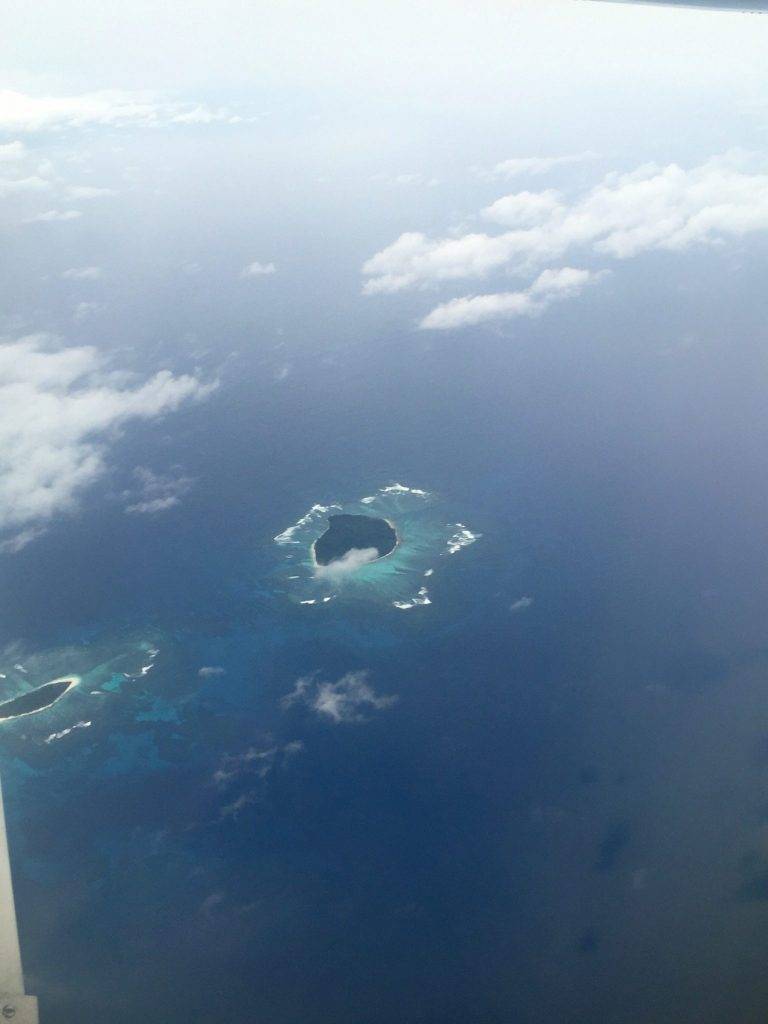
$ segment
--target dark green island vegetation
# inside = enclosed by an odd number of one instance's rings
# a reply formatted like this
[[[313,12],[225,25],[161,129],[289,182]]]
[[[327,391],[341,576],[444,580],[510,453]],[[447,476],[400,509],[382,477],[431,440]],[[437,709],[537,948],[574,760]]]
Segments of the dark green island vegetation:
[[[343,514],[328,517],[329,529],[314,543],[314,553],[316,561],[320,566],[325,566],[342,558],[351,550],[376,549],[378,559],[386,556],[394,550],[398,542],[397,533],[390,523],[383,519],[364,515]]]
[[[0,703],[0,721],[6,720],[42,710],[50,706],[63,696],[77,681],[74,677],[50,682],[10,700]]]

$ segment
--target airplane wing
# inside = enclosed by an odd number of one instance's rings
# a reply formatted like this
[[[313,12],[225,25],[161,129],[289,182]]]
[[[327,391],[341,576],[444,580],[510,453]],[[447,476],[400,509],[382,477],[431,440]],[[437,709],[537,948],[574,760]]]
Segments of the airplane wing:
[[[768,0],[603,0],[603,2],[626,3],[671,7],[705,9],[751,13],[768,13]]]

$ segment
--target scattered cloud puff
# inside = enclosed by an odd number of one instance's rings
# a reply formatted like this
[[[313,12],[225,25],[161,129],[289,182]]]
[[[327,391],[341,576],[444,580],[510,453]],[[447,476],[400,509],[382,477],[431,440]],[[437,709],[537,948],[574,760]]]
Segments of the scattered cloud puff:
[[[53,209],[36,214],[28,219],[27,223],[48,222],[63,222],[77,219],[82,216],[82,212],[74,209],[62,210]]]
[[[534,602],[533,598],[529,596],[523,596],[512,603],[510,607],[510,611],[515,612],[520,612],[526,610],[532,606]]]
[[[435,240],[419,232],[407,232],[363,265],[366,294],[393,292],[443,281],[485,277],[491,272],[504,270],[523,275],[574,250],[593,255],[627,259],[650,250],[681,251],[693,245],[709,244],[768,229],[768,176],[765,167],[752,171],[753,157],[734,151],[687,170],[673,163],[663,168],[649,163],[628,174],[611,174],[584,195],[571,202],[552,190],[541,193],[523,192],[503,197],[482,211],[483,218],[512,229],[496,235],[476,232]]]
[[[348,673],[333,683],[319,680],[316,673],[299,679],[292,692],[283,698],[282,705],[286,709],[298,704],[303,704],[335,724],[361,722],[366,721],[364,711],[388,709],[398,701],[397,695],[378,696],[368,681],[369,673],[365,670]]]
[[[202,678],[208,678],[220,676],[225,674],[225,669],[221,666],[203,666],[198,671],[198,675]]]
[[[62,278],[69,280],[95,280],[103,277],[103,268],[96,266],[86,266],[77,268],[69,268],[62,273]]]
[[[219,809],[219,820],[223,821],[230,818],[237,818],[240,812],[258,801],[268,777],[275,769],[285,768],[290,761],[304,749],[303,743],[297,739],[282,745],[277,744],[262,749],[252,746],[237,754],[225,754],[214,772],[211,780],[216,788],[229,794],[228,802]],[[231,798],[234,787],[241,787],[242,791],[237,797]]]
[[[258,798],[257,791],[250,791],[241,794],[234,800],[221,807],[220,812],[220,820],[225,820],[231,818],[236,820],[242,810],[256,802]]]
[[[4,144],[0,144],[0,162],[14,162],[25,158],[27,154],[26,146],[20,140],[16,140]]]
[[[276,265],[272,262],[266,263],[258,261],[254,261],[243,268],[240,274],[240,278],[247,278],[265,276],[276,273]]]
[[[0,91],[0,130],[10,132],[32,132],[103,127],[138,127],[149,128],[176,125],[200,125],[216,123],[238,123],[243,119],[223,108],[213,109],[200,104],[173,102],[151,93],[109,90],[66,96],[37,96],[6,89]]]
[[[16,554],[37,538],[45,531],[41,528],[28,528],[13,534],[0,542],[0,554]]]
[[[151,420],[166,415],[187,402],[205,398],[215,386],[188,375],[176,376],[166,369],[143,381],[132,381],[124,374],[109,372],[102,357],[94,347],[57,347],[56,340],[43,334],[0,342],[0,532],[5,552],[16,549],[33,539],[57,514],[75,511],[82,492],[101,477],[106,469],[109,444],[118,430],[133,420]]]
[[[315,578],[338,580],[353,573],[364,566],[376,560],[379,556],[378,548],[373,547],[363,549],[351,548],[340,558],[326,565],[315,565]]]
[[[213,775],[212,780],[217,786],[226,786],[245,773],[252,774],[263,779],[272,769],[275,758],[281,749],[277,746],[273,746],[265,749],[250,747],[242,753],[225,755]]]
[[[510,178],[526,175],[536,176],[546,174],[558,166],[569,165],[592,161],[598,158],[598,154],[591,151],[586,151],[581,153],[551,157],[529,157],[509,159],[496,164],[493,169],[492,175]]]
[[[626,260],[652,250],[679,252],[693,246],[714,244],[768,229],[768,171],[765,160],[740,151],[732,151],[687,170],[673,163],[664,167],[649,163],[627,174],[610,174],[599,184],[571,202],[557,191],[532,192],[525,191],[504,196],[481,211],[482,218],[510,229],[496,235],[478,231],[435,240],[419,232],[407,232],[363,265],[366,294],[395,292],[453,280],[479,278],[501,271],[524,276],[575,251],[589,256]],[[442,329],[465,326],[501,316],[531,315],[542,311],[553,299],[574,296],[593,275],[567,267],[543,272],[528,288],[518,291],[460,297],[437,307],[420,322],[422,328]]]
[[[188,493],[194,483],[190,478],[183,476],[165,476],[157,474],[145,467],[138,467],[133,471],[139,486],[139,500],[130,500],[136,498],[135,493],[127,492],[123,496],[132,502],[125,507],[125,512],[129,514],[156,514],[167,511],[179,505],[183,496]]]
[[[543,271],[528,289],[519,291],[461,297],[439,305],[420,321],[419,328],[427,330],[447,330],[475,325],[486,321],[526,316],[531,317],[540,314],[554,302],[575,297],[590,283],[600,278],[603,274],[580,269],[566,267],[561,269]]]

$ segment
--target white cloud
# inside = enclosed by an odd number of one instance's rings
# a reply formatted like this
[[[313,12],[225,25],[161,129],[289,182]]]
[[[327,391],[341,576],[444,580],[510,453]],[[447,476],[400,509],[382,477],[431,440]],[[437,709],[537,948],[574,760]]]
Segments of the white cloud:
[[[60,210],[52,209],[35,215],[28,219],[28,223],[43,222],[47,222],[68,221],[80,218],[82,215],[81,211],[71,209],[69,210]]]
[[[507,227],[529,227],[541,222],[563,207],[563,197],[561,192],[551,189],[543,192],[535,193],[527,191],[505,196],[481,211],[483,217]]]
[[[115,190],[107,187],[87,186],[80,185],[78,186],[69,186],[67,190],[67,194],[71,199],[78,200],[88,200],[98,198],[115,196],[117,194]]]
[[[133,420],[151,420],[171,412],[187,401],[204,398],[215,387],[189,375],[177,376],[164,369],[143,382],[129,383],[124,374],[109,373],[99,352],[91,347],[54,348],[52,339],[38,335],[0,343],[0,530],[4,535],[5,550],[26,542],[57,514],[75,511],[82,492],[102,476],[106,469],[109,442],[119,429]]]
[[[221,666],[203,666],[198,671],[198,675],[202,678],[208,678],[218,676],[225,674],[225,669]]]
[[[131,514],[157,514],[168,510],[180,504],[181,498],[191,490],[193,482],[190,478],[182,476],[162,476],[145,467],[138,467],[133,471],[139,486],[139,494],[128,492],[123,496],[132,502],[125,507],[125,512]]]
[[[511,256],[510,245],[506,237],[475,233],[451,239],[432,240],[420,232],[406,232],[393,243],[367,261],[363,267],[363,273],[369,278],[363,287],[366,294],[397,292],[407,288],[437,281],[473,277],[483,277],[489,272],[507,263]]]
[[[42,534],[43,530],[38,528],[30,528],[19,531],[0,542],[0,553],[5,554],[12,554],[20,551]]]
[[[326,565],[316,565],[314,575],[318,578],[325,578],[333,580],[337,580],[353,573],[359,569],[375,560],[379,557],[379,551],[374,547],[361,549],[353,548],[348,550],[342,557]]]
[[[35,96],[12,90],[0,90],[0,131],[35,132],[46,130],[80,129],[99,126],[152,128],[170,125],[188,125],[218,123],[238,123],[241,119],[225,109],[211,109],[198,104],[173,102],[149,93],[118,91],[101,91],[69,96]]]
[[[235,782],[240,782],[245,778],[250,784],[254,778],[264,781],[275,768],[285,767],[289,761],[304,749],[302,741],[294,740],[282,746],[274,745],[262,749],[252,746],[241,752],[233,754],[225,754],[221,759],[217,768],[212,775],[212,781],[219,789],[229,789]]]
[[[0,179],[0,198],[4,198],[22,193],[35,192],[50,189],[50,182],[36,175],[32,175],[24,178],[8,179]]]
[[[552,157],[536,157],[514,158],[503,161],[495,165],[492,173],[496,176],[501,176],[510,178],[525,175],[539,176],[547,173],[557,166],[568,165],[590,161],[597,159],[597,154],[589,151],[582,153]]]
[[[587,284],[602,276],[586,270],[568,267],[555,270],[544,270],[528,289],[520,291],[469,296],[454,299],[435,307],[419,324],[420,329],[445,330],[469,326],[490,320],[539,315],[553,302],[577,296]]]
[[[220,811],[220,819],[225,820],[229,818],[237,819],[239,813],[247,807],[256,802],[258,795],[255,790],[242,794],[230,803],[222,807]]]
[[[526,610],[533,605],[534,601],[532,597],[528,596],[522,596],[511,604],[510,611],[514,612],[518,612]]]
[[[13,162],[21,160],[26,156],[27,151],[22,141],[17,140],[6,143],[0,145],[0,162]]]
[[[229,785],[232,781],[247,772],[254,774],[263,779],[272,769],[275,758],[279,751],[277,745],[261,750],[251,746],[239,754],[225,754],[213,775],[212,780],[217,786]]]
[[[523,192],[503,197],[481,212],[484,217],[513,228],[498,235],[476,232],[453,237],[432,239],[419,232],[408,232],[364,263],[365,293],[390,292],[463,278],[482,278],[494,271],[504,270],[526,275],[539,266],[559,260],[572,250],[619,259],[627,259],[649,250],[680,251],[694,245],[710,244],[768,229],[768,169],[765,162],[734,151],[687,170],[673,163],[663,168],[649,163],[628,174],[612,174],[572,203],[550,190],[542,193]]]
[[[239,276],[242,278],[256,277],[270,275],[276,273],[276,266],[273,262],[265,263],[259,261],[255,261],[244,267]]]
[[[65,279],[70,280],[95,280],[103,277],[103,271],[101,267],[95,266],[84,266],[86,267],[71,268],[64,271],[61,276]]]
[[[318,681],[317,674],[300,678],[295,685],[294,690],[283,699],[282,706],[288,708],[298,703],[303,703],[319,714],[329,719],[336,724],[365,721],[364,711],[388,709],[398,701],[397,695],[378,696],[368,682],[368,672],[364,670],[346,674],[334,683]]]

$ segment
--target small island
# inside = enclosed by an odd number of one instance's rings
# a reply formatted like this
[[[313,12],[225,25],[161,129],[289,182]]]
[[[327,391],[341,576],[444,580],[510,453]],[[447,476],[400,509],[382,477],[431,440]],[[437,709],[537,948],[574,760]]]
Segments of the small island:
[[[56,702],[72,687],[79,681],[77,677],[66,677],[49,682],[10,700],[0,703],[0,722],[41,711],[49,707]]]
[[[329,528],[313,545],[314,559],[319,566],[327,566],[342,559],[352,550],[377,550],[377,558],[382,558],[394,551],[398,543],[397,533],[392,524],[385,519],[359,514],[343,514],[328,517]]]

